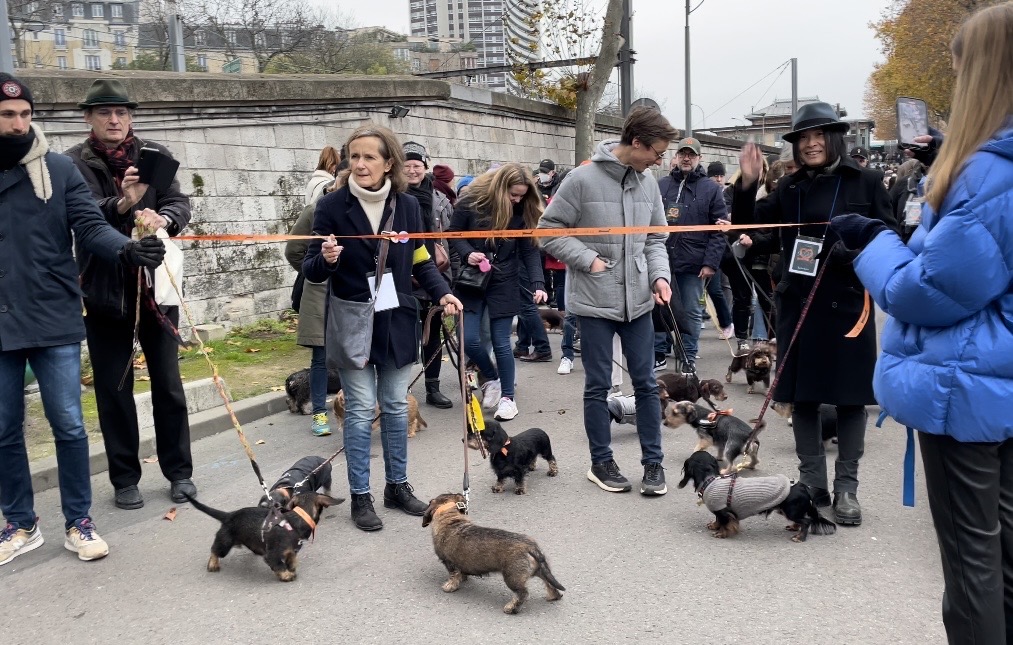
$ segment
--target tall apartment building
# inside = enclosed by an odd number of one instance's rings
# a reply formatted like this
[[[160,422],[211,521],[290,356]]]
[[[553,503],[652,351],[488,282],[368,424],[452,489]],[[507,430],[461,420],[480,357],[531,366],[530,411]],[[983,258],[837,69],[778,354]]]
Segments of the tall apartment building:
[[[92,1],[64,0],[13,0],[9,5],[10,16],[17,38],[11,45],[16,65],[25,67],[84,70],[110,70],[117,64],[124,66],[133,60],[138,34],[138,0]]]
[[[535,60],[538,54],[537,38],[523,22],[535,11],[536,5],[529,0],[410,0],[410,28],[412,37],[425,38],[432,42],[469,43],[474,46],[476,54],[476,69],[508,65],[507,52],[508,46],[518,60]],[[478,73],[477,82],[494,90],[505,91],[509,88],[507,72]]]

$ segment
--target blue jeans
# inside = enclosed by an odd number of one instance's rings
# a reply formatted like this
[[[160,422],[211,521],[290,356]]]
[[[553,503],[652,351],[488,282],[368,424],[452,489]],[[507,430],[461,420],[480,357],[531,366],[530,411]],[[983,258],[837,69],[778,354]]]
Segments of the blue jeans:
[[[534,353],[545,354],[551,354],[551,348],[544,325],[538,312],[538,308],[533,301],[533,293],[525,267],[521,267],[519,272],[520,298],[521,305],[518,317],[517,336],[518,334],[517,349],[527,353],[529,347],[534,346]]]
[[[697,274],[687,273],[677,273],[673,276],[679,288],[680,297],[690,323],[689,333],[683,333],[682,338],[689,363],[695,363],[698,352],[698,342],[700,334],[700,325],[703,318],[703,308],[700,303],[700,299],[703,293],[703,281]]]
[[[722,286],[722,273],[719,268],[709,280],[707,286],[707,292],[713,302],[719,326],[723,329],[732,324],[732,314],[724,292]]]
[[[0,507],[8,523],[21,528],[31,527],[35,523],[34,498],[24,434],[24,403],[23,384],[26,362],[30,364],[38,381],[45,414],[54,434],[62,509],[67,529],[76,521],[89,516],[91,501],[89,445],[83,422],[80,391],[80,343],[0,352]]]
[[[326,413],[326,400],[328,380],[328,375],[326,365],[326,350],[324,346],[314,346],[310,348],[312,349],[309,381],[312,407],[312,411],[314,415],[322,413]]]
[[[339,372],[345,396],[346,411],[343,432],[350,494],[364,494],[370,492],[370,458],[371,428],[377,403],[380,408],[380,436],[384,459],[385,481],[392,485],[407,482],[407,440],[408,418],[407,389],[412,377],[412,364],[401,368],[368,364],[363,370],[343,369]]]
[[[503,397],[514,398],[515,370],[514,359],[511,348],[511,335],[512,317],[489,318],[493,350],[496,360],[495,366],[488,354],[483,348],[480,331],[482,312],[465,311],[465,351],[469,359],[477,365],[483,377],[487,379],[500,379]],[[487,308],[483,302],[481,307],[483,311]]]
[[[584,421],[589,443],[592,463],[602,463],[612,459],[610,418],[606,400],[610,388],[613,360],[612,341],[615,334],[619,335],[635,392],[637,429],[642,451],[641,464],[662,463],[664,456],[661,444],[661,414],[657,383],[653,371],[653,342],[654,332],[652,316],[648,313],[632,321],[622,322],[583,316],[578,317],[581,332],[582,362],[585,373],[584,402]]]
[[[562,356],[571,360],[575,359],[574,345],[577,328],[577,319],[575,315],[567,313],[564,317],[561,345],[561,350]],[[554,285],[556,296],[557,310],[565,312],[566,308],[565,301],[565,294],[566,270],[553,270],[553,277]]]

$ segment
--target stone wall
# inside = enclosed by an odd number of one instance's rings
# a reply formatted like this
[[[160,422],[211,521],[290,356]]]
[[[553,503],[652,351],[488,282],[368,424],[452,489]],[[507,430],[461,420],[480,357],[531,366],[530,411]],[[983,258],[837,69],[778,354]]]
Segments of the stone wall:
[[[326,145],[340,146],[355,127],[371,122],[389,126],[404,140],[416,140],[426,145],[435,163],[449,164],[459,175],[483,173],[493,162],[519,161],[534,168],[541,159],[550,158],[565,166],[573,165],[573,114],[556,106],[437,81],[395,77],[295,76],[287,77],[119,72],[132,99],[142,104],[133,117],[137,135],[166,145],[182,164],[178,175],[183,191],[192,197],[194,213],[190,234],[287,233],[303,206],[305,184],[316,163],[319,150]],[[295,273],[283,257],[283,244],[192,243],[183,243],[186,256],[185,296],[197,323],[218,322],[229,326],[280,315],[290,304],[290,289]],[[54,150],[61,151],[82,140],[88,132],[75,105],[82,100],[95,74],[24,70],[36,99],[36,122],[43,126]],[[738,142],[701,136],[707,160],[719,159],[729,165]],[[621,121],[602,118],[597,127],[599,139],[618,136]],[[409,116],[398,120],[387,115],[394,104],[410,107]]]

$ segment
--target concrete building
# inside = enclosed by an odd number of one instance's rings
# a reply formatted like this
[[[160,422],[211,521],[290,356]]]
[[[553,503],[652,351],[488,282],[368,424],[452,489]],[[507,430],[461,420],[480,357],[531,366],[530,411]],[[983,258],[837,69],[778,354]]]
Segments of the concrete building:
[[[740,123],[732,126],[705,129],[719,136],[745,141],[751,139],[756,142],[771,146],[780,147],[783,143],[782,136],[791,130],[792,115],[790,99],[775,99],[772,103],[745,115],[743,119],[732,118]],[[849,148],[856,146],[869,147],[875,125],[873,121],[868,119],[848,119],[846,109],[836,103],[836,110],[850,126],[849,132],[845,138]],[[817,96],[799,97],[797,103],[798,107],[822,100]]]
[[[537,39],[525,25],[525,21],[535,10],[535,5],[527,0],[508,2],[504,0],[456,0],[409,0],[411,36],[437,42],[469,43],[476,48],[476,69],[510,64],[506,53],[509,46],[515,60],[536,60],[538,54]],[[474,78],[476,84],[500,91],[508,90],[508,74],[504,72],[480,73]]]
[[[69,0],[43,1],[13,0],[8,3],[14,40],[11,45],[16,67],[41,69],[102,71],[125,66],[134,59],[138,37],[139,0],[127,0],[90,2]]]

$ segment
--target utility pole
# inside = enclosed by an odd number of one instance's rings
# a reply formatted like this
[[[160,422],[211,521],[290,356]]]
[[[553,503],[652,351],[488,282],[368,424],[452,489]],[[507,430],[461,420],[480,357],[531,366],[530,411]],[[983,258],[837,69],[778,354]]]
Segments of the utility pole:
[[[169,41],[171,63],[173,72],[185,72],[186,68],[182,28],[182,23],[177,13],[177,5],[176,0],[167,0],[167,6],[169,11],[167,19],[167,25]]]
[[[797,86],[797,58],[792,57],[791,60],[791,118],[794,119],[794,116],[797,112],[798,93]]]
[[[690,0],[686,0],[685,15],[685,121],[686,125],[685,132],[686,137],[692,136],[693,130],[692,126],[691,97],[690,51],[690,32],[689,19],[691,11],[690,6]]]
[[[632,0],[623,0],[623,17],[620,24],[620,34],[623,40],[619,53],[620,91],[620,106],[624,116],[628,114],[633,100],[634,83],[633,78],[633,64],[636,60],[632,57],[636,53],[632,48]]]
[[[14,74],[14,63],[11,51],[12,36],[10,30],[10,25],[7,2],[6,0],[0,1],[0,72]]]

